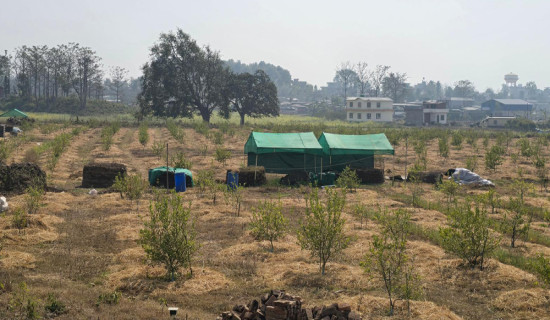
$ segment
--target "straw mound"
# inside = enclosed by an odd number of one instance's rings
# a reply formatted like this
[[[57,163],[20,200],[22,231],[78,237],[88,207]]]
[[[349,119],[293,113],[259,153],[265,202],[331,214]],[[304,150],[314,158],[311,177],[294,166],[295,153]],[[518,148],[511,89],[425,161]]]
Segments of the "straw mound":
[[[492,301],[492,305],[498,310],[510,312],[527,311],[548,311],[547,307],[550,302],[550,291],[540,288],[534,288],[532,289],[518,289],[502,293],[497,298]]]
[[[382,297],[367,295],[349,297],[342,295],[336,299],[350,304],[353,310],[357,310],[363,315],[363,319],[418,319],[439,320],[445,319],[448,320],[459,320],[463,319],[445,307],[440,306],[430,301],[410,301],[411,309],[410,318],[407,315],[407,306],[405,301],[399,301],[396,303],[395,316],[391,317],[387,316],[387,312],[389,309],[389,301],[386,297]],[[322,303],[328,303],[334,298],[329,298],[318,302]],[[305,302],[309,305],[313,304],[308,301]],[[316,300],[314,304],[319,304]]]
[[[176,294],[195,294],[195,295],[207,293],[211,291],[227,288],[232,285],[232,281],[229,280],[221,273],[208,268],[198,268],[193,270],[193,277],[186,281],[181,286],[177,287],[175,282],[168,286],[167,290]]]
[[[23,268],[30,269],[34,269],[35,267],[36,258],[31,254],[23,252],[17,251],[8,251],[2,250],[2,259],[0,259],[0,264],[3,268],[8,269]]]

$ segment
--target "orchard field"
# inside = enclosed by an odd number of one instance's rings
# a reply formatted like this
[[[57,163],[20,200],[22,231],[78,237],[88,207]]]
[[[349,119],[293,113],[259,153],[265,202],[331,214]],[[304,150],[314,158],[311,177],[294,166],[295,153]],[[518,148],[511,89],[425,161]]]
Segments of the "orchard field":
[[[6,163],[35,162],[46,172],[49,189],[38,201],[36,212],[28,215],[28,226],[19,228],[15,225],[17,208],[27,208],[30,195],[6,194],[11,209],[0,215],[0,319],[25,318],[30,307],[38,316],[65,319],[152,319],[168,318],[167,306],[179,306],[181,315],[190,319],[212,319],[237,304],[244,304],[272,289],[283,289],[292,294],[301,296],[308,306],[342,302],[348,303],[366,319],[388,319],[389,300],[381,278],[376,272],[366,272],[361,263],[382,227],[373,216],[377,212],[393,212],[402,209],[410,214],[410,233],[405,249],[418,276],[419,295],[411,302],[409,315],[405,301],[397,300],[394,318],[441,319],[550,319],[550,215],[548,211],[550,196],[544,186],[550,153],[550,134],[446,128],[363,127],[341,122],[324,122],[310,118],[281,117],[273,120],[252,120],[244,127],[217,118],[208,126],[198,120],[150,121],[141,127],[132,120],[90,120],[77,124],[52,118],[40,119],[21,136],[9,138],[1,145]],[[118,191],[98,189],[98,196],[91,196],[88,189],[81,188],[83,166],[90,162],[118,162],[127,165],[129,176],[138,174],[146,180],[148,169],[166,164],[164,145],[169,144],[169,161],[186,161],[196,179],[209,169],[221,185],[227,168],[238,168],[247,162],[242,149],[251,130],[279,132],[311,131],[353,134],[385,132],[395,149],[395,156],[384,156],[385,175],[404,175],[406,164],[409,170],[446,171],[450,168],[468,167],[495,184],[494,197],[500,199],[490,204],[479,200],[492,189],[463,187],[451,191],[420,182],[387,182],[377,185],[362,185],[354,192],[347,192],[343,213],[345,234],[351,237],[350,245],[328,262],[325,275],[321,275],[318,261],[299,245],[296,233],[305,214],[305,196],[311,192],[310,186],[288,187],[278,185],[279,175],[269,175],[265,186],[243,188],[238,214],[232,199],[224,197],[224,187],[190,188],[180,196],[190,204],[200,246],[193,258],[193,274],[189,277],[184,269],[176,281],[167,281],[163,265],[151,265],[138,241],[145,222],[149,219],[149,205],[155,196],[149,188],[138,200],[122,199]],[[445,250],[439,229],[448,227],[450,211],[465,202],[487,210],[491,236],[500,241],[482,268],[468,266],[461,258]],[[283,237],[275,241],[272,253],[268,241],[256,241],[248,229],[252,213],[263,200],[280,201],[289,226]],[[512,200],[519,197],[520,190],[524,191],[521,205],[530,223],[511,248],[511,234],[502,227],[513,215]],[[486,155],[492,148],[498,155],[495,168],[486,168]],[[358,204],[367,209],[361,218],[357,213]],[[63,312],[53,312],[60,303],[64,305]],[[224,162],[221,158],[228,150],[231,154]],[[322,199],[326,192],[319,190]]]

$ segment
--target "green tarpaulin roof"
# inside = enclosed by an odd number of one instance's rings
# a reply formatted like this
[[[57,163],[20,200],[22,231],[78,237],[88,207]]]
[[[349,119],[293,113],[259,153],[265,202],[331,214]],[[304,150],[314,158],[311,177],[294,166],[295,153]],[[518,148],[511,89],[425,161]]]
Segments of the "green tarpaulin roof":
[[[188,176],[191,177],[191,185],[187,187],[193,186],[192,174],[190,170],[187,169],[177,168],[163,166],[161,167],[154,168],[149,170],[149,181],[151,185],[154,185],[157,179],[162,175],[166,175],[167,167],[169,171],[175,173],[185,173],[187,177]]]
[[[247,141],[244,148],[244,153],[248,154],[249,153],[263,154],[268,153],[303,153],[317,155],[323,155],[323,149],[312,132],[298,133],[270,133],[252,132]]]
[[[13,109],[0,115],[0,117],[17,118],[28,118],[28,117],[24,112],[20,111],[17,109]]]
[[[364,155],[371,155],[394,154],[394,150],[384,133],[379,134],[357,135],[344,135],[327,133],[323,133],[319,139],[319,142],[322,147],[325,154],[328,155],[355,155],[359,154]]]

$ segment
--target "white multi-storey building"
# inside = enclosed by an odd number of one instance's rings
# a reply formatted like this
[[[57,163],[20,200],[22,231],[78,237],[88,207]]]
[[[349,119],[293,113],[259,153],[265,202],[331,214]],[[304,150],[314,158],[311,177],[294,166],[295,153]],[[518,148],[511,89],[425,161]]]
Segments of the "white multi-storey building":
[[[377,97],[350,97],[346,99],[346,117],[349,122],[363,122],[367,121],[386,122],[392,122],[394,113],[393,102],[391,98]]]

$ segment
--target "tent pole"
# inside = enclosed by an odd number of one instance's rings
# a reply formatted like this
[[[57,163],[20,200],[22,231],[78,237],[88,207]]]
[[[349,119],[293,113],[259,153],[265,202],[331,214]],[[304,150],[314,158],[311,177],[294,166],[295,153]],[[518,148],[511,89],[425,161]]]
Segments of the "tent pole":
[[[169,167],[169,162],[168,157],[169,159],[168,143],[166,143],[166,181],[167,193],[169,190],[169,172],[168,165]]]
[[[255,160],[255,164],[254,179],[254,184],[256,181],[257,172],[258,160],[258,154],[256,154]]]

